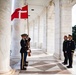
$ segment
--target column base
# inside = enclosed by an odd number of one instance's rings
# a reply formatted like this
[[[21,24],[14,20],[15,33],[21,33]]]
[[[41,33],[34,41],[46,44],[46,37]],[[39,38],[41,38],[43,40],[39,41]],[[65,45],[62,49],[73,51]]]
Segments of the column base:
[[[15,70],[11,69],[10,71],[6,72],[4,72],[0,73],[0,75],[14,75],[15,74]]]
[[[54,53],[53,55],[55,59],[60,60],[61,60],[61,56],[58,55],[60,54]]]
[[[11,55],[10,57],[13,59],[20,59],[21,58],[20,54],[18,57],[17,55],[15,56]]]

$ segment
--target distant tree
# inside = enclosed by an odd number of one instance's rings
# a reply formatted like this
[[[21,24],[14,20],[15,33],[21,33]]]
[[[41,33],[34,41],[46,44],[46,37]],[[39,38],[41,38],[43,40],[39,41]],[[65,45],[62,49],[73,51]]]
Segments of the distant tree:
[[[73,39],[75,42],[76,45],[76,25],[72,27],[72,31]]]

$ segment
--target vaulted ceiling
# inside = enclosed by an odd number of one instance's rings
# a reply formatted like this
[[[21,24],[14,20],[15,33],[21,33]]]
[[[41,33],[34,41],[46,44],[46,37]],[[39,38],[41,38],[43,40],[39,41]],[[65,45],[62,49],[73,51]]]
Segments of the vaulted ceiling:
[[[29,12],[29,16],[30,14],[29,19],[30,21],[36,18],[42,11],[45,7],[49,5],[49,2],[52,0],[26,0],[27,5],[28,3]],[[34,11],[31,10],[34,9]]]

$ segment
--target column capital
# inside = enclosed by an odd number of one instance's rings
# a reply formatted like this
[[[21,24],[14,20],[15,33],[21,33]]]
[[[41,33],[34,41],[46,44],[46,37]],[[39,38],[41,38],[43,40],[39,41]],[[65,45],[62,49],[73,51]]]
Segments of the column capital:
[[[51,0],[49,3],[50,6],[55,5],[54,0]]]

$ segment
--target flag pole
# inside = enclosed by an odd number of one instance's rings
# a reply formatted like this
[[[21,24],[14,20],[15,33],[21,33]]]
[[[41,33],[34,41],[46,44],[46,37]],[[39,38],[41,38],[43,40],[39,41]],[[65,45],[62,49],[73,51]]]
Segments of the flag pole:
[[[27,33],[29,37],[29,20],[27,18]]]
[[[27,19],[27,33],[29,37],[29,18],[28,20],[29,16]],[[28,5],[28,3],[25,4]]]

